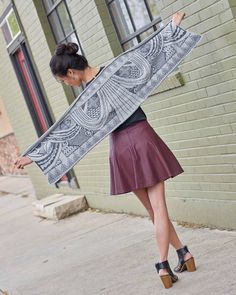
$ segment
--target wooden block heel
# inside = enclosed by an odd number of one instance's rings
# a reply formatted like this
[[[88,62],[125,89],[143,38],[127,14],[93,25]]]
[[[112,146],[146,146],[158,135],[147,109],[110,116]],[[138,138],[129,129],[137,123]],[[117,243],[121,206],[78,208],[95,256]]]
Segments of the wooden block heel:
[[[171,279],[170,275],[161,275],[160,277],[165,288],[168,288],[172,287],[173,284]]]
[[[191,257],[191,258],[186,261],[185,260],[185,264],[186,266],[188,271],[191,272],[195,271],[196,269],[194,258],[195,257]]]
[[[173,273],[168,262],[168,260],[165,261],[156,263],[155,266],[158,273],[159,274],[159,270],[162,269],[166,269],[168,273],[169,274],[163,275],[159,275],[159,276],[162,281],[163,284],[165,288],[169,288],[172,287],[173,283],[174,283],[178,280],[178,276],[174,274]]]
[[[185,245],[184,247],[177,250],[176,250],[179,259],[178,264],[174,269],[175,272],[182,272],[186,270],[190,272],[192,272],[196,270],[195,261],[193,256],[185,261],[184,258],[185,254],[189,252],[190,253],[187,246]]]

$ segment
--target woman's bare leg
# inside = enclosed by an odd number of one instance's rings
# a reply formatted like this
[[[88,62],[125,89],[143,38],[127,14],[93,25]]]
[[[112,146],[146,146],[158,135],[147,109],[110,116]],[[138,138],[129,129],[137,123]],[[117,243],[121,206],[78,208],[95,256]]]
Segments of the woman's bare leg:
[[[147,189],[148,188],[141,188],[143,189],[134,190],[133,193],[135,194],[146,209],[150,217],[153,224],[154,224],[154,213],[148,196]],[[170,219],[169,218],[170,234],[170,244],[176,249],[183,247],[183,245],[180,240]]]
[[[162,262],[168,259],[168,254],[170,239],[170,231],[169,218],[166,204],[165,195],[164,185],[164,181],[163,181],[147,188],[147,190],[150,201],[154,214],[154,220],[155,232],[156,240],[159,251],[159,262]],[[168,271],[165,269],[161,269],[159,273],[160,275],[164,274],[168,274]]]
[[[147,188],[141,188],[143,189],[134,190],[133,192],[137,197],[146,209],[148,213],[153,224],[154,224],[154,214],[152,206],[148,195]],[[176,232],[173,224],[169,218],[170,235],[169,238],[170,238],[169,242],[176,250],[183,247],[183,245],[180,240]],[[186,254],[186,259],[190,258],[192,255],[189,256],[189,253]]]
[[[152,207],[148,196],[147,189],[148,188],[141,188],[143,189],[134,190],[133,192],[138,198],[143,205],[146,209],[150,217],[153,224],[154,224],[154,215]]]

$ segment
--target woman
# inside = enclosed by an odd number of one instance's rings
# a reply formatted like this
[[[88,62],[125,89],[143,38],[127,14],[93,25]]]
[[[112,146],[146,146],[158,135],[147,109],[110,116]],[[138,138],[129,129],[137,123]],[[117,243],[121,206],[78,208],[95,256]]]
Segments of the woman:
[[[156,240],[159,251],[159,262],[155,264],[156,269],[165,287],[168,288],[172,286],[172,283],[178,281],[178,276],[173,274],[167,259],[170,244],[176,249],[179,259],[178,264],[174,269],[175,272],[181,272],[185,270],[194,271],[195,267],[194,258],[185,244],[185,247],[180,240],[168,215],[165,197],[165,185],[164,181],[171,177],[173,178],[184,171],[175,156],[164,142],[149,124],[143,111],[140,106],[131,116],[109,135],[110,143],[110,153],[109,157],[110,169],[110,185],[111,195],[123,194],[131,191],[137,196],[148,212],[155,227],[155,232]],[[57,80],[71,86],[80,86],[83,82],[87,85],[102,71],[104,67],[98,68],[91,67],[84,56],[77,54],[78,46],[74,43],[59,44],[50,62],[50,67],[53,74]],[[22,169],[32,162],[28,157],[19,157],[15,163],[18,169]],[[172,21],[179,25],[185,14],[178,12],[173,15]]]

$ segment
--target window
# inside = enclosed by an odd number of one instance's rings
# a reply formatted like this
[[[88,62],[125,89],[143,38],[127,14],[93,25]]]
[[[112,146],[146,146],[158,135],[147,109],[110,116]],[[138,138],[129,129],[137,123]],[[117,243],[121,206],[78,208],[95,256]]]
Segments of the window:
[[[51,29],[55,39],[56,43],[65,43],[72,42],[78,44],[79,48],[78,54],[84,55],[83,54],[83,53],[76,30],[73,23],[67,4],[65,0],[43,0],[43,2],[48,19]],[[72,87],[75,96],[77,96],[82,92],[83,88],[83,86],[79,87]]]
[[[163,25],[161,21],[160,13],[157,6],[156,0],[106,0],[106,2],[121,44],[124,50],[126,50],[136,45],[156,30],[159,29],[160,25]]]
[[[160,12],[157,4],[157,0],[106,0],[106,4],[108,8],[115,28],[121,45],[122,45],[124,51],[136,45],[144,39],[155,31],[164,26],[164,24],[160,16]],[[177,66],[174,70],[176,72],[167,78],[168,80],[162,82],[158,89],[153,92],[153,94],[165,91],[184,85],[182,77]]]
[[[11,44],[12,44],[17,37],[21,34],[21,31],[13,8],[11,8],[9,12],[3,20],[0,25],[6,42],[8,48]]]

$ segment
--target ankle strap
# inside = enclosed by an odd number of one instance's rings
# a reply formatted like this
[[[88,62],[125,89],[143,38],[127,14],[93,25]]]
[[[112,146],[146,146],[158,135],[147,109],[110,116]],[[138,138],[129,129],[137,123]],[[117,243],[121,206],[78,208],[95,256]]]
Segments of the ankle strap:
[[[185,256],[184,255],[188,252],[189,252],[187,245],[185,245],[185,246],[177,250],[176,251],[179,257]]]
[[[174,277],[174,275],[170,267],[168,260],[161,262],[159,262],[155,264],[157,272],[159,273],[159,270],[162,269],[167,269],[168,273],[172,276]]]
[[[169,268],[169,264],[167,259],[166,261],[156,263],[155,265],[158,272],[159,274],[159,270],[162,269],[168,269]]]

